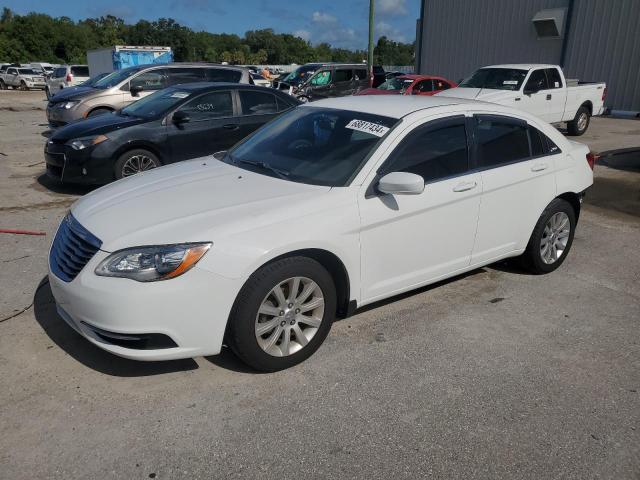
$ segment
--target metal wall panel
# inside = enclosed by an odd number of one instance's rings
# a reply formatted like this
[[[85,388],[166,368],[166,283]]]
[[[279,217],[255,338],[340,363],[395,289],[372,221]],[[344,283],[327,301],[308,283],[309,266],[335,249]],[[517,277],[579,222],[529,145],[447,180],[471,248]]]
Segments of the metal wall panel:
[[[606,81],[608,88],[606,106],[619,110],[640,111],[640,0],[574,0],[574,9],[564,68],[567,76],[587,81]]]
[[[439,74],[455,80],[465,77],[481,66],[502,63],[560,63],[563,39],[538,39],[531,20],[537,11],[548,8],[568,7],[570,0],[423,0],[423,12],[420,57],[420,73]],[[572,19],[567,41],[565,71],[568,77],[589,81],[606,81],[609,87],[606,105],[614,109],[640,111],[640,0],[574,0]]]

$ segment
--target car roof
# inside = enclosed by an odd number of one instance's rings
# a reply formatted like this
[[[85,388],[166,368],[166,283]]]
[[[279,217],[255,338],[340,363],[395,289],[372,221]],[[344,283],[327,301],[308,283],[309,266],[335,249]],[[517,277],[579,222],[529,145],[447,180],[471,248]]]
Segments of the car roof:
[[[433,96],[398,96],[394,95],[384,96],[375,96],[364,95],[360,96],[353,96],[334,98],[322,100],[311,103],[303,104],[302,107],[321,107],[347,110],[395,118],[399,119],[413,112],[424,109],[449,105],[460,105],[464,104],[477,105],[487,103],[474,100],[441,96],[437,97]]]
[[[273,88],[247,84],[245,83],[223,82],[206,82],[194,82],[172,85],[167,89],[180,90],[188,92],[196,92],[221,89],[244,89],[262,91],[273,94],[280,95],[290,98],[294,98],[283,92]]]
[[[501,64],[497,65],[490,65],[481,68],[495,68],[516,69],[530,70],[534,69],[557,68],[557,65],[549,64]]]

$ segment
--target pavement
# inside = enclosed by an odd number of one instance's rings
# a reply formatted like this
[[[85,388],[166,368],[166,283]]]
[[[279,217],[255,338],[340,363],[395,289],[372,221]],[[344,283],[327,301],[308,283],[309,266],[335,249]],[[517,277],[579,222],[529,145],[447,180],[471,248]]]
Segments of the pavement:
[[[45,236],[0,235],[0,479],[151,478],[320,478],[413,479],[417,478],[514,479],[640,479],[640,173],[596,166],[596,182],[586,199],[570,255],[561,268],[547,276],[531,276],[504,262],[370,306],[348,319],[336,322],[326,342],[312,358],[297,367],[274,374],[258,374],[247,369],[226,349],[221,356],[171,362],[139,363],[108,355],[78,336],[57,316],[46,277],[47,249],[60,218],[85,189],[57,186],[44,179],[42,153],[46,132],[44,93],[0,91],[0,227],[44,231]],[[597,152],[640,146],[640,121],[594,117],[588,133],[579,139]]]

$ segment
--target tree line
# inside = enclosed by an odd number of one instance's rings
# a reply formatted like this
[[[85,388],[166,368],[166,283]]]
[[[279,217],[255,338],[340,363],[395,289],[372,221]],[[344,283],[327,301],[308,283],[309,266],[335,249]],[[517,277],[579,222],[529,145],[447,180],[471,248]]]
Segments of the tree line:
[[[247,31],[243,37],[233,34],[194,31],[170,18],[161,18],[155,21],[141,20],[134,24],[128,24],[122,19],[111,15],[76,21],[64,16],[55,18],[45,14],[35,13],[19,15],[5,7],[0,16],[0,62],[23,62],[36,61],[65,64],[69,63],[86,63],[86,50],[117,45],[140,45],[171,46],[175,61],[227,62],[231,64],[302,64],[315,61],[361,62],[367,57],[366,50],[351,50],[333,47],[326,43],[314,45],[303,39],[287,33],[276,33],[271,29]],[[395,42],[385,37],[380,37],[374,51],[374,63],[389,65],[412,65],[414,61],[414,45]]]

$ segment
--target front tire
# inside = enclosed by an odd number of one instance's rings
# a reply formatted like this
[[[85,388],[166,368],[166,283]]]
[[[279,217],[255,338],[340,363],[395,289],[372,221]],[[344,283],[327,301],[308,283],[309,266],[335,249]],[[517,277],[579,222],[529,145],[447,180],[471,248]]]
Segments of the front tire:
[[[565,260],[571,248],[574,236],[576,224],[576,213],[571,205],[563,199],[556,198],[545,209],[537,222],[524,253],[520,258],[522,266],[533,273],[538,274],[550,273],[558,268]]]
[[[115,164],[115,176],[117,180],[159,167],[162,165],[157,156],[148,150],[140,149],[135,149],[124,153],[118,159]]]
[[[28,91],[29,89],[24,81],[21,81],[19,89],[23,91]]]
[[[581,106],[578,110],[573,120],[567,123],[567,128],[569,135],[574,136],[579,136],[583,135],[586,131],[590,123],[590,112],[585,106]]]
[[[256,370],[270,372],[289,368],[307,359],[320,347],[329,332],[336,313],[336,295],[335,286],[331,276],[321,264],[311,258],[298,256],[275,261],[257,270],[246,282],[235,301],[230,317],[226,336],[229,346],[242,361]]]

